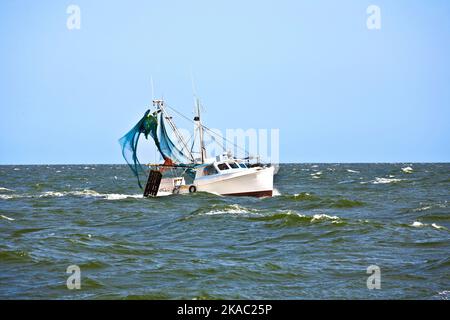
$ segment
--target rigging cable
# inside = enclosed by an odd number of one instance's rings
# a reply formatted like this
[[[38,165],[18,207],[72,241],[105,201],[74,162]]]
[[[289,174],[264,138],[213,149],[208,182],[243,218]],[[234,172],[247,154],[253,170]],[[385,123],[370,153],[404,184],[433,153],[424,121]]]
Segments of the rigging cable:
[[[231,144],[237,148],[243,151],[247,156],[249,155],[248,151],[234,143],[230,141],[221,135],[215,132],[202,124],[202,127],[208,131],[209,131],[211,136],[213,134]],[[173,111],[182,117],[190,122],[195,124],[195,122],[175,109],[166,104],[165,106]],[[216,141],[223,149],[224,151],[225,149],[224,145]]]

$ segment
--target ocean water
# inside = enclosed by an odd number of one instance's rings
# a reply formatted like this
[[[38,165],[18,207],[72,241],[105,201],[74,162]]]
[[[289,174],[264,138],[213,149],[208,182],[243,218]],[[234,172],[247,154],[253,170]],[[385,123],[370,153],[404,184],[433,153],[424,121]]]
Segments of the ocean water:
[[[146,199],[141,197],[141,192],[126,165],[0,166],[0,299],[51,299],[275,299],[449,299],[450,292],[450,164],[286,164],[281,166],[274,183],[279,195],[271,198],[251,198],[223,197],[202,193]],[[81,271],[81,290],[69,290],[66,285],[69,265],[78,265]],[[369,290],[367,286],[367,268],[374,264],[380,268],[380,289]]]

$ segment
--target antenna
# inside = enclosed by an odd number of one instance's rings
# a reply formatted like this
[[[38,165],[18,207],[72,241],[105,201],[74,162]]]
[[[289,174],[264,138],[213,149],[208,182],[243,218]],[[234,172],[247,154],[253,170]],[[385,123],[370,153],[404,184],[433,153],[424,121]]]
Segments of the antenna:
[[[199,152],[201,156],[201,163],[205,163],[206,157],[206,151],[204,143],[204,139],[203,128],[201,121],[200,112],[201,114],[200,106],[201,108],[200,102],[196,94],[196,90],[195,86],[194,79],[192,72],[192,67],[191,70],[191,81],[194,98],[194,115],[195,113],[194,120],[195,126],[199,133],[198,137],[199,139]]]
[[[192,66],[190,69],[190,74],[192,90],[193,94],[194,102],[194,112],[195,114],[198,110],[198,100],[196,90],[195,83],[192,70]]]

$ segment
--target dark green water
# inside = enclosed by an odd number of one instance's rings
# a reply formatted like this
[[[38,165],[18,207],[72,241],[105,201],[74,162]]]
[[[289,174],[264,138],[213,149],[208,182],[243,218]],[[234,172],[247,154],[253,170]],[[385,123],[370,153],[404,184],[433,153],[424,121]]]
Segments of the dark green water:
[[[274,181],[280,196],[265,199],[222,197],[206,194],[183,195],[149,199],[142,199],[128,167],[116,165],[56,166],[0,166],[0,298],[101,299],[244,298],[279,299],[379,298],[406,299],[445,299],[450,297],[450,208],[450,164],[290,164],[282,166]],[[68,290],[66,268],[75,264],[81,268],[81,290]],[[381,290],[368,290],[366,268],[375,264],[381,269]],[[410,174],[401,169],[410,166],[413,170]]]

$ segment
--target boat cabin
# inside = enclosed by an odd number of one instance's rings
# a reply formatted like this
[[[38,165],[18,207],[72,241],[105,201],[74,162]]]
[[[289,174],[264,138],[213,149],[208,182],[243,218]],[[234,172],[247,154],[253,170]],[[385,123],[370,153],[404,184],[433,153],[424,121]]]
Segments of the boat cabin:
[[[196,170],[196,179],[201,177],[214,175],[231,173],[236,171],[240,171],[248,169],[247,165],[241,161],[235,160],[228,160],[226,161],[214,162],[201,167]]]

